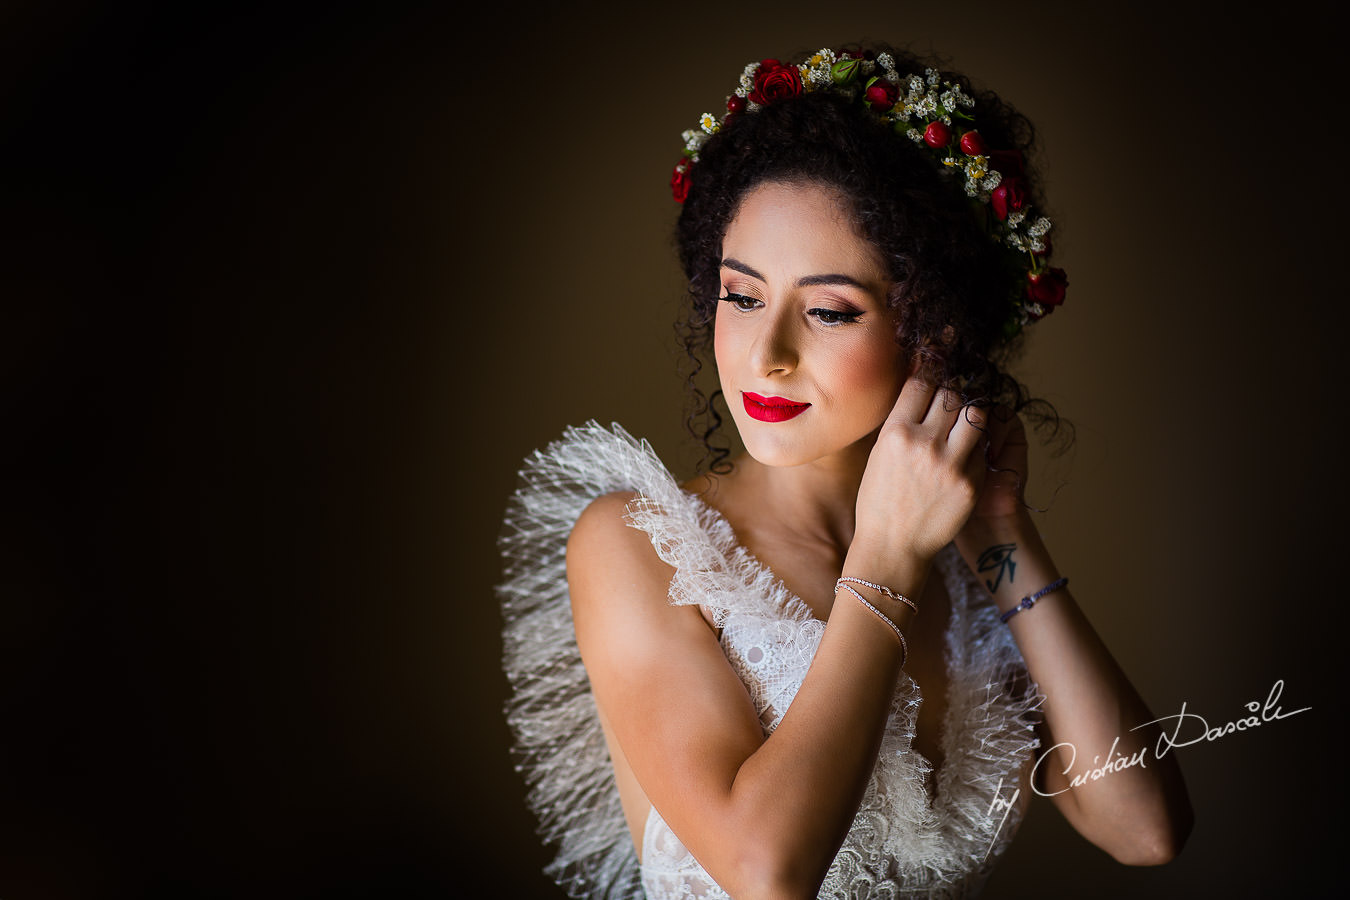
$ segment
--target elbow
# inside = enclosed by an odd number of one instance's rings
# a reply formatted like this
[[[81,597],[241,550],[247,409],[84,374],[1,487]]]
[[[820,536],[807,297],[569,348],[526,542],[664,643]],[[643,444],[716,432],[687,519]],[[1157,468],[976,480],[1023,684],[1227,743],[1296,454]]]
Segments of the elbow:
[[[811,880],[803,877],[800,873],[778,868],[750,868],[743,873],[745,877],[740,890],[727,892],[739,900],[814,900],[818,897],[819,887],[822,879]]]
[[[1133,866],[1157,866],[1169,863],[1179,855],[1189,836],[1193,826],[1193,815],[1188,805],[1183,811],[1133,835],[1130,842],[1118,850],[1112,852],[1112,856],[1120,863]]]
[[[1169,863],[1179,854],[1183,841],[1174,841],[1166,839],[1158,840],[1141,840],[1127,848],[1123,848],[1112,853],[1113,858],[1122,865],[1137,866],[1157,866]]]
[[[800,857],[772,851],[763,844],[758,844],[759,850],[744,856],[738,869],[736,889],[727,892],[738,900],[815,900],[827,870],[817,871]]]

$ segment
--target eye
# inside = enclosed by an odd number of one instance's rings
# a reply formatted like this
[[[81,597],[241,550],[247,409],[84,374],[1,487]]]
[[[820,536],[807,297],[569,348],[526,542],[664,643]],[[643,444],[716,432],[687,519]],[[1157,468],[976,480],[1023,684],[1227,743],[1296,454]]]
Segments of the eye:
[[[730,303],[736,309],[743,312],[748,312],[758,307],[763,305],[759,300],[743,295],[729,292],[728,294],[720,298],[724,302]]]
[[[832,326],[855,323],[860,317],[862,313],[850,312],[827,308],[813,308],[808,310],[808,314],[817,318],[823,325]]]

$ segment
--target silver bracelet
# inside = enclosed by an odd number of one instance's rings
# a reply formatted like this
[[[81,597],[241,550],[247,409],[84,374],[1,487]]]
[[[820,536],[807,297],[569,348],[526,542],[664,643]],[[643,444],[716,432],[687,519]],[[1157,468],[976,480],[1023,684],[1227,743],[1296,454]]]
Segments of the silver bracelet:
[[[893,600],[906,604],[917,614],[918,608],[916,604],[908,598],[895,592],[886,586],[850,576],[842,576],[837,583],[850,582],[862,585],[873,589]]]
[[[900,628],[883,612],[865,598],[856,590],[848,584],[843,583],[845,579],[840,579],[836,584],[836,594],[840,587],[848,591],[856,597],[860,602],[874,613],[892,629],[900,643],[902,651],[902,669],[907,661],[908,653],[907,642]]]

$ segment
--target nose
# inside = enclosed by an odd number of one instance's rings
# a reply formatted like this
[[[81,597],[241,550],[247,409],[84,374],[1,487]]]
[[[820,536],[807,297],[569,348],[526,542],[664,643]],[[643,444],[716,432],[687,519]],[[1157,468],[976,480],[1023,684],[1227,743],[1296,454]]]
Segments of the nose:
[[[780,302],[772,307],[773,312],[760,318],[760,323],[751,352],[751,360],[755,369],[763,375],[776,374],[788,374],[796,368],[799,361],[799,330],[789,305]]]

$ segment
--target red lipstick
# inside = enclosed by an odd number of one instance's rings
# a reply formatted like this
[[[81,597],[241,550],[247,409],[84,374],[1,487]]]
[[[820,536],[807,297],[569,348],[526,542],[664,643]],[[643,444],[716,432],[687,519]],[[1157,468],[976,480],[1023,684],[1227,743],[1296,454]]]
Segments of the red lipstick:
[[[768,422],[780,422],[792,419],[809,408],[811,404],[794,401],[779,397],[765,397],[752,392],[742,391],[743,402],[746,413],[756,420]]]

